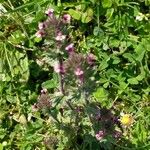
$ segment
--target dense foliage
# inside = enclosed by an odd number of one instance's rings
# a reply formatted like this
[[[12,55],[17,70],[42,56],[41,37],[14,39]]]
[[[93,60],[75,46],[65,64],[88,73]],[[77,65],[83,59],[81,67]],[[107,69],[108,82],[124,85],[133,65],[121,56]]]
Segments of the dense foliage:
[[[150,150],[150,134],[149,130],[150,118],[150,109],[149,105],[150,99],[150,0],[74,0],[70,1],[60,0],[0,0],[0,107],[0,150],[44,150],[48,149],[67,150],[121,150],[125,149],[130,150],[135,149]]]

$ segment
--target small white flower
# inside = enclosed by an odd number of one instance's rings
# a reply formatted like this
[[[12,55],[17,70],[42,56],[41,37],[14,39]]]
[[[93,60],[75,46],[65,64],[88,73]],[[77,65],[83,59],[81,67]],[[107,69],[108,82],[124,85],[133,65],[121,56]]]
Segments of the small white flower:
[[[142,21],[144,19],[144,15],[141,13],[139,13],[136,17],[137,22],[138,21]]]
[[[136,20],[138,21],[142,21],[143,19],[144,18],[140,16],[136,16]]]

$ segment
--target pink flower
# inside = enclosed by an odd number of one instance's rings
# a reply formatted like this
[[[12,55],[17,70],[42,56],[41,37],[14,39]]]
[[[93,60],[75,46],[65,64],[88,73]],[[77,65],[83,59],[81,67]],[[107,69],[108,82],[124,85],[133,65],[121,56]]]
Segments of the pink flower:
[[[45,22],[41,22],[38,24],[38,28],[41,30],[45,28],[46,28],[46,23]]]
[[[64,14],[63,17],[63,23],[70,23],[71,20],[71,16],[68,14]]]
[[[54,9],[49,8],[49,9],[45,11],[45,14],[50,17],[53,17]]]
[[[74,51],[74,44],[72,43],[68,45],[68,46],[64,49],[70,53]]]
[[[56,41],[61,41],[65,40],[66,36],[67,35],[62,35],[62,33],[60,32],[58,32],[56,38],[55,37]]]
[[[65,71],[64,70],[64,66],[62,64],[58,63],[56,63],[54,67],[54,71],[57,73],[62,73],[62,75]]]
[[[87,61],[89,65],[93,65],[95,63],[96,57],[94,54],[90,53],[89,53],[87,57]]]
[[[103,139],[105,135],[105,132],[102,130],[101,130],[95,135],[97,140],[99,140],[99,141]]]
[[[76,76],[82,76],[84,72],[82,71],[84,70],[80,70],[82,69],[78,67],[75,71],[76,72],[74,72]]]
[[[78,67],[74,72],[76,76],[77,76],[79,80],[79,84],[83,84],[84,76],[83,75],[84,73],[82,69]]]
[[[37,31],[35,35],[39,38],[46,36],[45,35],[45,31],[44,30],[41,30]]]

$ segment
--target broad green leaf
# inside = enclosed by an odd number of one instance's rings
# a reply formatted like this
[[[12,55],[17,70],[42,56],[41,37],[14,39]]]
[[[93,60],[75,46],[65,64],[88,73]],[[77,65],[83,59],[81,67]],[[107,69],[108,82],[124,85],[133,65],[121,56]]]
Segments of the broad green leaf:
[[[134,62],[135,61],[134,56],[134,55],[130,53],[126,53],[122,55],[124,56],[123,57],[127,59],[128,59],[129,62]]]
[[[125,90],[128,86],[128,84],[126,84],[126,83],[122,81],[123,82],[119,82],[119,86],[121,90]]]
[[[117,39],[112,38],[111,40],[110,38],[110,42],[109,46],[112,47],[119,47],[120,43],[121,42]]]
[[[88,8],[85,13],[82,14],[81,20],[83,23],[87,23],[91,21],[93,17],[93,10],[90,8]]]
[[[52,79],[53,80],[49,80],[47,81],[42,83],[42,88],[50,89],[55,88],[56,88],[58,84],[57,83],[56,81]]]
[[[93,34],[96,36],[100,35],[98,36],[104,36],[104,32],[101,28],[97,27],[95,27],[93,31]]]
[[[112,5],[112,0],[102,0],[102,6],[105,8],[110,8]]]
[[[103,44],[103,50],[107,50],[110,49],[108,45],[104,43]]]
[[[102,86],[105,88],[107,88],[109,86],[109,82],[107,82]]]
[[[138,61],[142,61],[142,59],[143,59],[145,54],[145,50],[143,46],[142,45],[138,45],[136,49],[135,50],[137,56],[136,59]]]
[[[99,82],[102,83],[104,83],[108,81],[108,79],[104,78],[100,78]]]
[[[138,80],[135,78],[130,78],[129,80],[128,78],[128,83],[137,85],[138,84]]]
[[[111,63],[116,64],[120,63],[120,61],[121,61],[119,57],[113,56],[113,62]]]
[[[82,13],[78,11],[73,9],[69,9],[68,13],[69,11],[69,13],[72,17],[73,18],[77,20],[80,20],[81,16]]]
[[[150,51],[150,37],[149,39],[145,38],[142,39],[141,47],[142,46],[144,51],[147,50],[145,51]],[[148,32],[150,29],[150,25],[149,23]]]
[[[109,8],[111,9],[107,9],[106,18],[107,16],[107,21],[109,21],[113,15],[114,11],[114,8]]]
[[[99,70],[103,70],[107,68],[108,66],[107,60],[106,62],[105,60],[101,62],[99,68]]]
[[[96,99],[100,101],[107,98],[107,93],[105,89],[103,88],[98,88],[96,92],[93,93],[93,95]]]
[[[138,81],[142,81],[145,77],[145,74],[141,74],[136,77],[136,78]]]

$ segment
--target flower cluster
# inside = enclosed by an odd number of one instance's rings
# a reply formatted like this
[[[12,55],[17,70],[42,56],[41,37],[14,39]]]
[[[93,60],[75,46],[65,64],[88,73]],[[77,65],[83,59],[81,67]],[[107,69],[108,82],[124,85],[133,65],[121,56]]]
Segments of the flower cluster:
[[[36,32],[35,36],[36,34],[36,37],[41,38],[48,36],[49,36],[51,31],[50,30],[52,27],[55,30],[56,28],[56,31],[55,31],[54,31],[56,35],[55,38],[56,41],[62,41],[66,39],[66,35],[65,35],[60,31],[63,25],[65,24],[69,24],[71,21],[71,16],[68,14],[64,14],[62,18],[63,19],[57,18],[54,14],[54,9],[49,8],[49,9],[45,11],[46,17],[47,15],[47,20],[44,21],[39,23],[38,25],[38,29],[40,29]]]
[[[95,135],[97,140],[100,141],[104,138],[105,134],[105,131],[101,130]]]
[[[68,78],[68,75],[73,75],[73,78],[78,81],[76,82],[80,85],[84,84],[83,83],[87,72],[90,70],[89,67],[92,67],[95,63],[96,58],[94,54],[90,53],[86,55],[88,56],[84,56],[81,54],[76,52],[74,43],[70,42],[71,40],[68,41],[66,38],[70,36],[66,33],[67,29],[68,28],[65,28],[68,23],[69,25],[71,21],[71,17],[69,14],[65,14],[61,17],[57,17],[54,13],[54,10],[49,8],[45,13],[47,16],[48,17],[47,20],[39,23],[38,28],[39,29],[36,34],[37,37],[41,37],[42,38],[44,37],[48,39],[54,37],[53,39],[56,45],[56,50],[53,52],[56,53],[56,58],[57,60],[53,67],[54,67],[54,71],[60,75],[61,75],[61,78],[65,78],[63,77],[66,76],[65,79]],[[68,54],[68,58],[66,59],[64,59],[64,53],[66,53]],[[63,79],[60,80],[63,81]],[[60,60],[61,58],[61,62]]]
[[[70,45],[65,49],[70,50],[70,54],[68,58],[64,63],[65,72],[66,74],[66,78],[69,78],[69,76],[72,76],[72,79],[77,79],[79,85],[82,85],[84,82],[85,78],[89,78],[90,77],[89,74],[92,70],[91,68],[91,64],[93,65],[95,60],[92,56],[92,58],[90,58],[90,64],[89,61],[88,56],[86,57],[83,55],[79,53],[77,53],[74,51],[74,47],[71,47],[74,45]],[[95,55],[91,54],[89,54],[93,56]]]
[[[123,134],[119,131],[118,130],[122,130],[120,128],[120,123],[118,117],[116,117],[116,115],[110,110],[106,108],[98,106],[98,104],[95,104],[93,116],[91,116],[92,121],[93,125],[97,125],[98,124],[100,125],[99,132],[96,133],[95,136],[98,141],[102,141],[101,140],[108,137],[108,136],[112,136],[111,137],[118,140],[122,135]],[[117,130],[115,130],[116,128]]]
[[[52,102],[50,101],[50,97],[49,97],[47,89],[42,89],[41,92],[41,94],[38,98],[38,102],[36,103],[32,106],[32,110],[35,111],[43,109],[50,108],[52,107]]]

